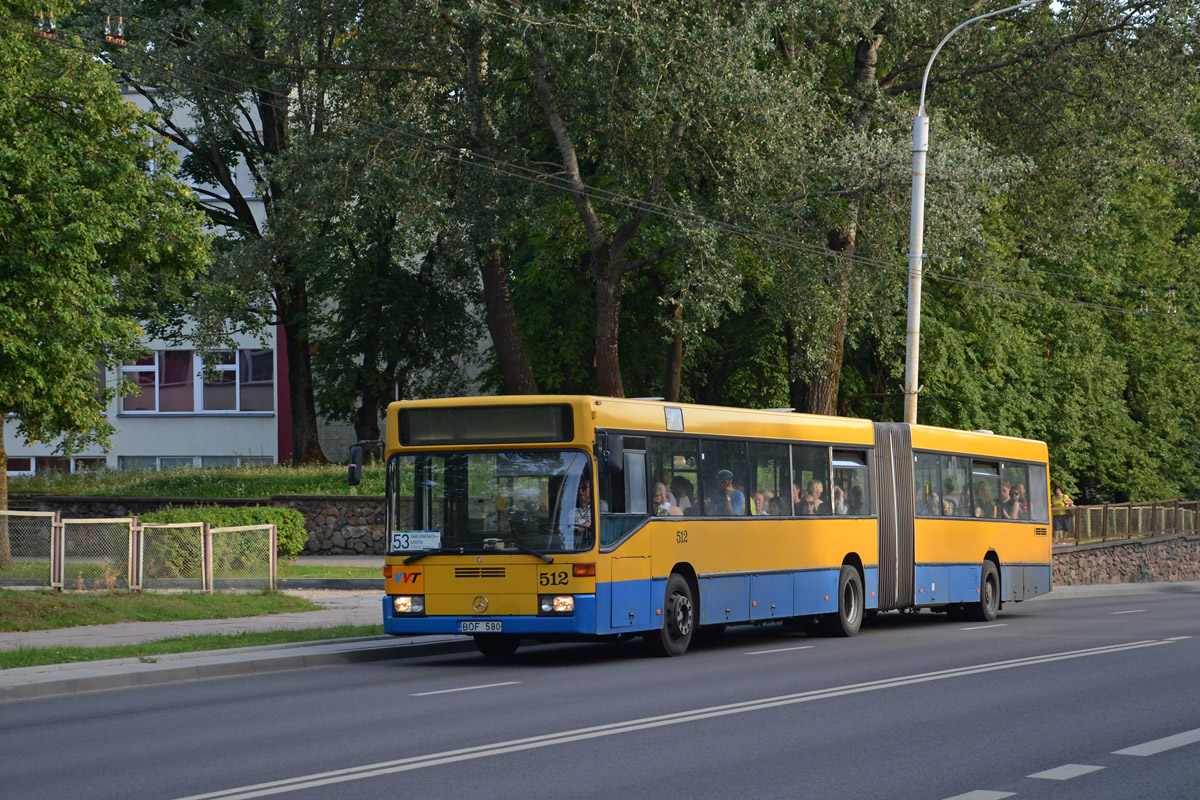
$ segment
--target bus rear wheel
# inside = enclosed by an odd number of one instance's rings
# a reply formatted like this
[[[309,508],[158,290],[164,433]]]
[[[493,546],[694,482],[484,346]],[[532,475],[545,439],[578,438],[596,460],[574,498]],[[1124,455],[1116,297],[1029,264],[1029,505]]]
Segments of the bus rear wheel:
[[[667,582],[666,595],[663,612],[663,625],[660,630],[652,631],[645,634],[645,641],[648,648],[653,654],[663,656],[679,656],[685,653],[689,645],[696,627],[696,611],[689,582],[677,573],[672,573]]]
[[[516,652],[520,643],[520,637],[509,635],[484,634],[474,636],[474,641],[477,648],[486,658],[503,658],[511,656]]]
[[[847,637],[856,635],[860,630],[864,613],[864,594],[862,581],[856,568],[849,565],[843,565],[840,570],[838,589],[838,612],[827,616],[823,621],[825,629],[828,635]]]
[[[989,622],[994,620],[997,616],[1000,604],[1000,587],[999,576],[994,563],[989,560],[984,560],[982,569],[979,602],[968,610],[973,620]]]

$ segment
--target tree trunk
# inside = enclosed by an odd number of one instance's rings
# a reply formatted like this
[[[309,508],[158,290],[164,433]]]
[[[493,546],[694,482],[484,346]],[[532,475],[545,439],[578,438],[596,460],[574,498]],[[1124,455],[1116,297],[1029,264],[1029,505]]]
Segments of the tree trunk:
[[[282,322],[288,359],[289,399],[293,450],[291,465],[329,463],[320,446],[317,426],[318,422],[312,385],[312,370],[311,347],[302,328],[308,314],[308,301],[305,283],[300,279],[288,285],[275,287],[275,292]]]
[[[508,275],[506,256],[499,245],[493,244],[487,251],[480,254],[480,264],[484,291],[485,319],[499,363],[504,383],[505,392],[509,394],[538,394],[538,389],[529,358],[518,328]]]
[[[810,413],[832,415],[837,413],[837,402],[844,357],[845,334],[849,318],[849,290],[853,266],[850,262],[840,260],[834,265],[832,287],[838,312],[825,335],[826,361],[810,381],[803,408]],[[862,99],[849,121],[854,131],[861,131],[869,125],[873,111],[878,50],[883,38],[877,27],[870,37],[860,40],[856,48],[853,81],[855,94]],[[846,222],[841,229],[831,232],[829,239],[830,249],[851,257],[855,251],[860,200],[852,197],[846,210]]]
[[[668,362],[665,386],[665,399],[670,402],[678,402],[681,392],[683,352],[683,338],[679,326],[682,319],[683,311],[682,305],[676,305],[674,312],[675,330],[668,354]]]
[[[623,281],[620,272],[607,265],[599,265],[596,271],[596,368],[600,395],[615,397],[625,397],[619,361],[619,319],[623,288]]]

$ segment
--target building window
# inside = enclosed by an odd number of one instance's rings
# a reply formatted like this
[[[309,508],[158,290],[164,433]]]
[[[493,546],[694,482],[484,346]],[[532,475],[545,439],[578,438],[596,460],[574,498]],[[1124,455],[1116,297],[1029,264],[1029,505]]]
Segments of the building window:
[[[276,462],[271,456],[238,456],[202,456],[198,457],[186,456],[121,456],[118,460],[119,469],[125,471],[137,470],[158,471],[191,467],[199,467],[204,468],[272,465]]]
[[[126,364],[122,367],[123,377],[138,387],[142,393],[123,396],[121,403],[121,413],[271,413],[274,409],[274,353],[268,349],[224,351],[217,354],[216,363],[205,370],[202,355],[190,350],[164,350]]]

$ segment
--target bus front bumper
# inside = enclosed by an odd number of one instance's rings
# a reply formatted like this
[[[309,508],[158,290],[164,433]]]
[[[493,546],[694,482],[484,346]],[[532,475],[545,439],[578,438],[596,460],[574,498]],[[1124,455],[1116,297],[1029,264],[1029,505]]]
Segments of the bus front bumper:
[[[399,614],[394,613],[390,596],[383,596],[383,615],[384,633],[394,635],[459,634],[484,631],[463,630],[463,623],[500,623],[501,630],[489,632],[535,637],[539,636],[578,635],[597,634],[595,594],[575,595],[574,613],[569,615],[518,615],[426,616]]]

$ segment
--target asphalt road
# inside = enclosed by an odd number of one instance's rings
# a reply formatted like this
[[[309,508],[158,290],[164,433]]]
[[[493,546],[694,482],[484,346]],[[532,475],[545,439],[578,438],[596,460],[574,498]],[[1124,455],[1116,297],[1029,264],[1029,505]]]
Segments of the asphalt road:
[[[365,663],[13,703],[0,707],[0,798],[171,798],[327,797],[486,798],[796,797],[997,800],[1001,798],[1198,798],[1200,785],[1200,596],[1195,593],[1037,599],[1006,607],[994,624],[952,623],[943,616],[885,614],[853,639],[813,639],[772,628],[732,630],[678,659],[647,658],[638,645],[528,645],[505,663],[492,663],[473,653]]]

